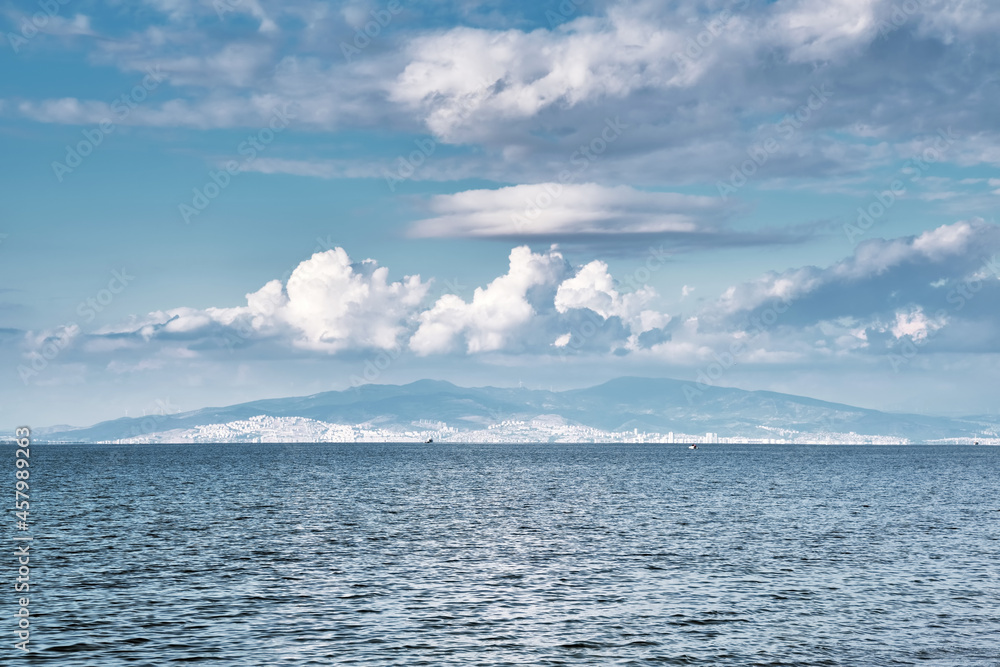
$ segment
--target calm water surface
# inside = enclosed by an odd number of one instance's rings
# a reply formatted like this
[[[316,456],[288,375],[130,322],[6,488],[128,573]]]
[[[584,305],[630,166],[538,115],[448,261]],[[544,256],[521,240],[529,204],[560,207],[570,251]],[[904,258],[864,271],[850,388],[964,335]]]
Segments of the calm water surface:
[[[222,665],[1000,665],[1000,447],[705,446],[694,452],[677,445],[349,445],[34,446],[32,454],[32,655],[2,649],[19,663],[68,666],[145,665],[210,662]],[[14,642],[13,592],[3,583],[4,635]],[[12,515],[2,528],[11,545]]]

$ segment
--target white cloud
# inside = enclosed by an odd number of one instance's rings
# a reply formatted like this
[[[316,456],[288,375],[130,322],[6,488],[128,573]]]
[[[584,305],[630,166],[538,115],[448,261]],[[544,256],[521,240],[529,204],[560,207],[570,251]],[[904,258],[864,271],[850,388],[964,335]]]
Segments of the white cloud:
[[[554,29],[492,31],[462,27],[415,37],[406,46],[407,65],[389,87],[389,99],[422,114],[427,128],[437,136],[449,142],[484,140],[501,129],[502,124],[542,115],[549,109],[563,110],[607,101],[620,108],[620,101],[642,90],[655,90],[667,95],[701,85],[700,95],[730,97],[732,78],[717,86],[720,72],[754,62],[761,52],[779,49],[792,65],[847,59],[871,43],[876,35],[878,0],[805,0],[772,4],[759,10],[743,0],[725,4],[709,15],[699,3],[682,3],[666,12],[652,4],[611,4],[603,16],[583,16]]]
[[[726,314],[730,314],[754,309],[766,302],[773,300],[789,301],[811,291],[823,282],[820,271],[814,267],[804,267],[780,273],[770,272],[755,280],[729,287],[711,308]]]
[[[257,0],[214,0],[210,2],[203,0],[145,0],[144,3],[166,14],[171,21],[182,24],[189,23],[193,17],[200,15],[209,16],[214,20],[226,21],[230,14],[247,14],[257,19],[259,23],[258,30],[263,33],[271,32],[277,30],[277,26],[264,10],[262,4],[271,4]],[[280,10],[285,8],[279,5],[275,8]]]
[[[419,327],[410,340],[410,348],[419,355],[448,352],[453,348],[456,337],[464,337],[466,352],[473,353],[495,351],[508,347],[518,333],[529,327],[537,312],[529,300],[529,289],[542,286],[554,286],[565,271],[565,261],[560,253],[554,249],[544,254],[534,254],[526,245],[512,249],[508,273],[495,279],[485,288],[476,288],[471,302],[466,302],[454,295],[445,295],[429,310],[421,313]]]
[[[269,174],[286,174],[327,179],[352,178],[382,178],[382,174],[375,164],[364,165],[344,160],[302,160],[259,157],[241,167],[241,171]]]
[[[611,317],[618,317],[627,325],[633,335],[630,342],[634,347],[637,335],[650,330],[664,327],[670,320],[670,316],[645,307],[657,296],[656,292],[651,286],[643,286],[634,292],[627,294],[622,294],[616,289],[614,280],[608,272],[608,266],[604,262],[595,260],[582,267],[576,275],[563,281],[558,288],[554,302],[557,312],[565,313],[572,309],[588,309],[598,314],[606,320]]]
[[[408,276],[401,282],[388,283],[388,268],[378,266],[374,260],[365,260],[360,266],[354,265],[342,247],[315,255],[299,265],[289,278],[286,287],[287,300],[279,316],[303,334],[298,343],[305,347],[333,352],[350,347],[369,347],[387,349],[396,348],[398,336],[404,331],[402,323],[423,300],[428,286],[420,281],[419,276]]]
[[[709,231],[724,218],[730,209],[716,197],[640,191],[627,186],[607,187],[592,183],[578,184],[543,183],[507,187],[494,190],[473,190],[433,197],[429,206],[438,216],[414,223],[412,234],[419,237],[490,237],[682,233]]]
[[[935,319],[927,317],[922,308],[918,306],[911,309],[895,312],[895,321],[891,329],[891,333],[897,340],[907,336],[917,343],[924,340],[930,335],[947,325],[947,318],[943,316]]]
[[[442,152],[414,178],[485,178],[504,183],[553,181],[578,146],[591,140],[605,118],[620,114],[631,129],[588,170],[586,179],[649,185],[720,179],[743,160],[761,130],[807,102],[812,86],[834,83],[834,96],[760,169],[759,179],[857,175],[884,158],[878,151],[933,128],[961,127],[962,135],[944,157],[961,164],[1000,164],[1000,149],[995,130],[996,96],[977,83],[997,66],[998,53],[988,27],[1000,24],[1000,12],[983,0],[924,2],[892,36],[909,55],[906,69],[877,49],[885,41],[878,28],[901,4],[890,0],[793,0],[777,3],[726,2],[610,3],[552,29],[433,28],[410,22],[391,25],[353,63],[344,62],[329,35],[348,36],[374,5],[353,1],[339,11],[309,4],[245,0],[230,6],[260,21],[251,33],[226,11],[220,22],[238,33],[221,39],[192,19],[199,16],[219,22],[211,3],[163,0],[157,4],[173,23],[147,26],[131,34],[101,35],[86,56],[93,64],[137,72],[160,63],[173,89],[141,105],[123,123],[161,127],[223,128],[260,126],[276,102],[295,104],[301,110],[295,128],[308,131],[387,127],[404,132],[430,131],[439,141],[470,145],[469,155],[454,167]],[[103,100],[61,98],[0,100],[1,107],[42,122],[88,124],[109,117]],[[354,168],[292,167],[270,171],[325,177],[370,177],[370,161],[359,159]],[[949,95],[942,98],[926,85],[927,78],[950,78]],[[696,58],[683,59],[686,47],[710,37]],[[968,77],[949,77],[949,72],[972,66]],[[276,28],[283,16],[299,31]],[[875,134],[884,141],[874,147],[866,137]],[[907,110],[920,106],[919,119]]]
[[[101,335],[132,333],[146,339],[195,334],[241,340],[272,336],[283,337],[296,347],[327,353],[334,353],[352,349],[396,349],[410,319],[414,316],[428,289],[418,276],[408,276],[398,282],[388,282],[388,269],[369,259],[355,264],[341,247],[312,255],[297,266],[284,285],[278,280],[271,281],[255,292],[247,294],[247,305],[242,307],[197,309],[184,307],[155,312],[143,318],[134,318],[115,326],[105,327],[94,333]],[[222,327],[226,329],[213,332],[213,327]]]
[[[94,36],[96,35],[91,26],[91,21],[89,16],[77,13],[71,18],[64,17],[57,14],[49,16],[48,21],[40,28],[40,32],[60,36]]]
[[[859,281],[868,280],[908,263],[923,262],[938,264],[964,256],[977,244],[987,247],[995,247],[999,242],[997,227],[979,220],[947,224],[913,237],[888,240],[874,239],[858,244],[853,255],[825,269],[809,266],[792,269],[782,272],[770,272],[755,280],[730,287],[710,309],[719,313],[730,314],[752,310],[770,301],[793,301],[831,284],[842,283],[856,286]]]
[[[680,36],[665,30],[645,30],[641,40],[630,41],[629,26],[612,20],[606,22],[582,17],[565,29],[554,32],[539,30],[528,33],[515,30],[496,32],[462,27],[413,39],[407,47],[409,63],[389,89],[389,99],[424,113],[427,126],[434,134],[449,141],[478,134],[483,121],[530,117],[553,105],[572,106],[599,96],[621,98],[650,78],[662,72],[664,54],[680,48]]]
[[[994,305],[999,286],[991,264],[984,264],[979,254],[1000,252],[1000,227],[976,220],[946,225],[913,237],[860,243],[854,255],[825,268],[799,267],[731,287],[718,300],[672,317],[656,307],[657,293],[650,285],[624,292],[603,261],[595,260],[573,269],[555,246],[538,254],[525,245],[510,250],[508,272],[475,289],[469,300],[448,292],[429,305],[425,300],[429,285],[415,275],[390,283],[387,270],[371,259],[354,263],[342,248],[319,252],[297,266],[285,282],[273,280],[247,296],[246,306],[213,308],[176,308],[130,319],[86,334],[68,334],[64,362],[112,356],[119,362],[102,367],[116,373],[161,369],[178,362],[204,358],[230,343],[243,355],[283,356],[276,348],[291,348],[323,356],[375,350],[409,351],[418,357],[453,354],[515,360],[526,355],[633,355],[636,360],[685,366],[713,364],[784,364],[873,357],[906,341],[923,342],[937,332],[934,349],[967,345],[992,351],[1000,325]],[[27,332],[24,347],[30,351],[58,338],[59,331]],[[977,335],[959,340],[946,334],[965,322]]]
[[[582,266],[572,276],[562,255],[554,248],[543,254],[532,253],[526,245],[511,250],[508,273],[494,280],[486,288],[477,288],[470,303],[452,294],[441,297],[431,309],[419,314],[420,325],[410,341],[410,348],[420,356],[456,350],[456,343],[461,340],[467,353],[532,350],[541,347],[568,348],[574,335],[565,331],[574,323],[573,311],[591,311],[606,321],[616,317],[627,330],[620,339],[601,338],[602,343],[614,348],[623,345],[629,349],[637,349],[639,334],[666,326],[671,317],[648,307],[657,295],[651,287],[645,285],[632,293],[621,293],[604,262],[594,261]]]
[[[858,245],[853,255],[825,268],[806,266],[773,273],[728,288],[717,301],[708,304],[680,325],[669,328],[670,338],[638,352],[672,363],[719,364],[728,356],[737,357],[736,363],[783,363],[871,357],[896,347],[902,339],[922,343],[939,331],[951,332],[962,322],[966,329],[961,336],[943,334],[935,339],[935,350],[994,350],[1000,325],[993,303],[997,295],[993,269],[1000,246],[1000,227],[978,219],[947,224],[915,236],[887,240],[873,239]]]
[[[223,347],[240,348],[262,342],[328,355],[367,350],[396,350],[406,347],[417,355],[504,353],[543,353],[557,347],[597,354],[623,348],[635,350],[643,333],[669,325],[671,317],[652,307],[658,293],[647,285],[624,293],[601,261],[594,261],[573,270],[555,246],[538,254],[525,245],[511,249],[508,272],[475,289],[470,301],[448,292],[431,304],[424,303],[430,284],[413,275],[390,283],[387,269],[370,259],[354,263],[341,247],[318,253],[298,265],[285,282],[273,280],[248,295],[245,306],[200,308],[180,307],[132,317],[114,324],[103,326],[85,336],[84,352],[89,355],[126,353],[138,359],[151,350],[161,358],[185,358]],[[598,325],[580,341],[573,338],[584,321]],[[29,346],[52,336],[51,332],[29,334]]]
[[[769,25],[769,35],[774,41],[786,45],[792,62],[807,62],[831,60],[866,45],[878,34],[875,10],[880,4],[878,0],[799,0],[795,2],[784,3],[778,8]]]

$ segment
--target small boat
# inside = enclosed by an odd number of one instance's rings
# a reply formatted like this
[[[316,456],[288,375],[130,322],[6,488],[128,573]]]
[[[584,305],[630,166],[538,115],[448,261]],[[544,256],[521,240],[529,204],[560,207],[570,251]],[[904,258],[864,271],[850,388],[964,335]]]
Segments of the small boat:
[[[692,444],[687,448],[693,450],[698,448],[696,444]]]
[[[425,441],[425,444],[428,444],[433,443],[433,438],[430,438]]]

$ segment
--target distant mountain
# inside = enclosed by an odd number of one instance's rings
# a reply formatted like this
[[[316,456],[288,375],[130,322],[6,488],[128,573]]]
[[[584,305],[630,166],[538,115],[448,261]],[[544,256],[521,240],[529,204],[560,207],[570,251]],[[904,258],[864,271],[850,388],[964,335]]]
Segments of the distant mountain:
[[[267,399],[225,407],[213,407],[182,413],[117,419],[86,428],[36,429],[35,437],[49,442],[103,442],[130,439],[144,441],[203,441],[223,432],[226,440],[239,439],[242,432],[248,441],[270,437],[276,424],[296,424],[297,433],[303,440],[334,425],[356,428],[355,436],[365,440],[372,432],[416,438],[428,433],[442,433],[450,440],[481,439],[484,431],[501,440],[515,425],[520,438],[530,437],[532,428],[545,429],[547,442],[560,432],[571,438],[585,433],[599,439],[623,432],[696,434],[715,433],[722,437],[769,438],[823,442],[832,434],[862,434],[918,442],[1000,437],[1000,424],[995,417],[950,418],[888,413],[781,393],[706,386],[667,378],[622,377],[590,388],[557,392],[516,388],[464,388],[444,381],[424,380],[405,385],[369,385],[299,397]],[[276,418],[264,432],[258,417]],[[223,431],[205,427],[239,423]],[[833,441],[851,441],[840,436]]]

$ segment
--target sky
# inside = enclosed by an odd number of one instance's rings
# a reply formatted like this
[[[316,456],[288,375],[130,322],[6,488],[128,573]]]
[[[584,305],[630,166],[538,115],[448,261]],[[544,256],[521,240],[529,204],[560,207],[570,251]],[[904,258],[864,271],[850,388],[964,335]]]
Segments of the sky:
[[[566,389],[628,375],[680,378],[695,384],[773,390],[882,410],[944,415],[998,414],[996,378],[1000,376],[1000,113],[1000,6],[986,0],[777,0],[477,2],[468,1],[156,0],[121,2],[42,0],[0,4],[0,372],[0,426],[87,425],[114,418],[428,378],[461,384]]]

